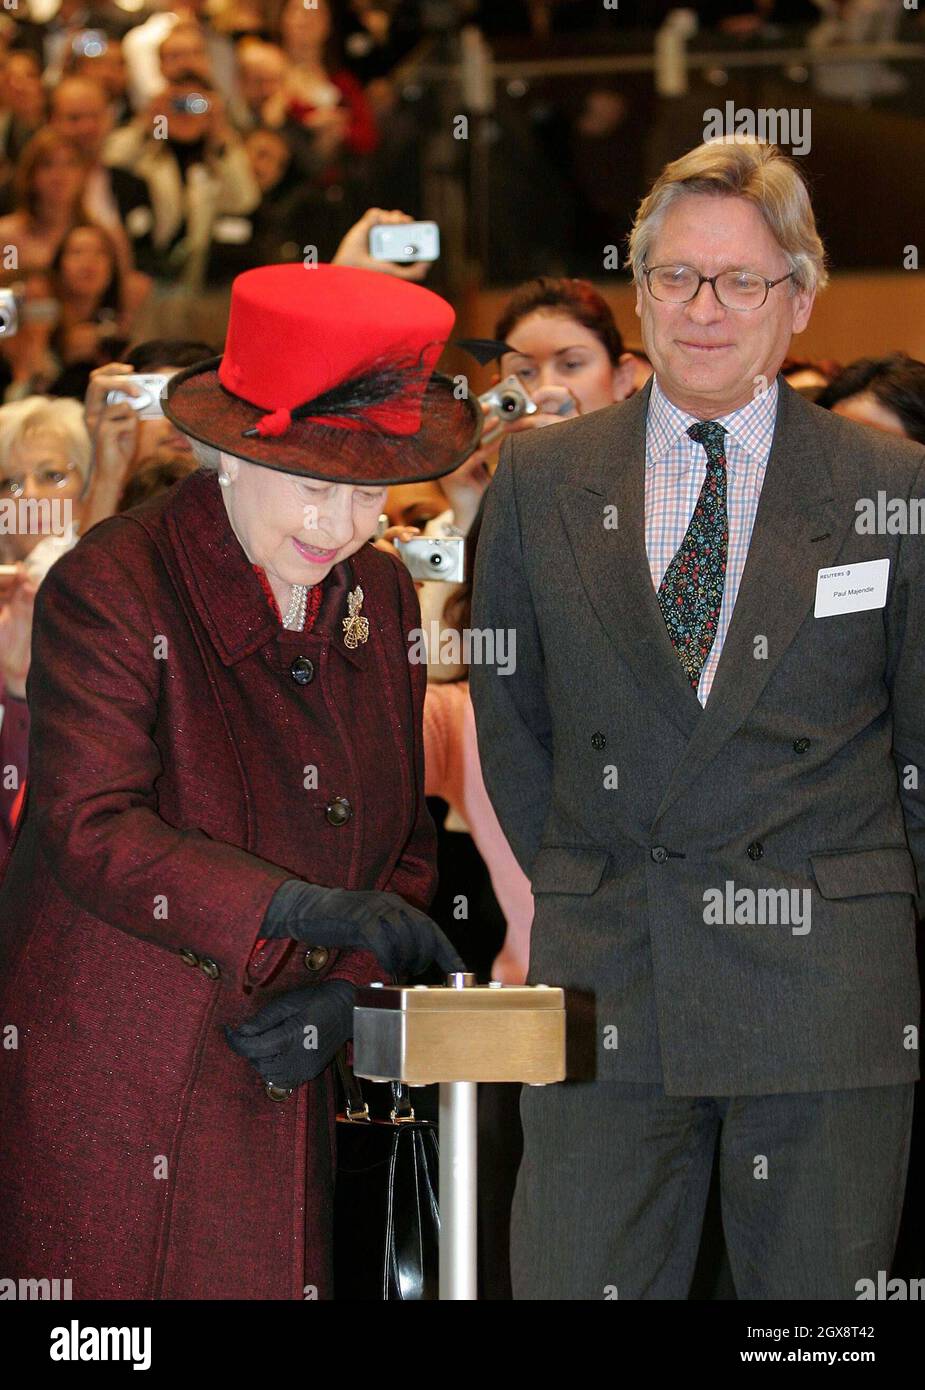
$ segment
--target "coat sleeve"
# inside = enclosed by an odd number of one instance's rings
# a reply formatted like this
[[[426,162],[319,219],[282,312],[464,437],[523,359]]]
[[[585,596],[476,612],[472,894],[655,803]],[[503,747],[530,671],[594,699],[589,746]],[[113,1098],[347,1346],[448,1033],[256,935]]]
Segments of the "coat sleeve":
[[[919,918],[925,918],[925,698],[925,565],[922,536],[911,533],[900,540],[898,567],[893,598],[888,619],[889,658],[887,683],[892,695],[893,729],[893,751],[898,773],[898,785],[910,848],[914,859],[919,889],[917,907]],[[916,477],[910,494],[913,499],[925,496],[925,468],[923,464]]]
[[[423,716],[427,679],[427,669],[424,663],[409,660],[408,634],[420,625],[420,609],[414,584],[403,564],[395,558],[400,596],[401,630],[411,687],[413,728],[409,742],[413,750],[412,787],[416,810],[414,824],[398,861],[389,880],[384,886],[385,890],[399,894],[421,910],[427,910],[437,886],[436,856],[437,852],[436,828],[427,806],[425,793]]]
[[[32,664],[26,687],[31,717],[29,809],[46,864],[62,892],[83,911],[113,927],[172,951],[186,949],[217,962],[222,986],[241,989],[247,962],[270,898],[292,873],[197,830],[178,830],[158,816],[156,786],[163,762],[153,737],[160,687],[168,661],[154,659],[156,629],[137,581],[109,544],[125,521],[115,518],[103,522],[50,570],[35,599]]]
[[[540,842],[552,788],[551,719],[545,696],[544,659],[523,556],[513,463],[514,438],[509,436],[502,446],[498,467],[485,497],[473,582],[472,623],[477,632],[505,633],[511,659],[509,671],[494,663],[473,663],[469,675],[482,775],[497,817],[520,866],[528,877]]]

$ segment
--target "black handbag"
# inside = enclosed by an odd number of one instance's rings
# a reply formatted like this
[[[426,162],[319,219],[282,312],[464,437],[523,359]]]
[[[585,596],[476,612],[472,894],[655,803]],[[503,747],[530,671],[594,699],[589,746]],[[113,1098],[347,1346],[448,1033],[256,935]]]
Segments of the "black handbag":
[[[408,1087],[398,1082],[372,1088],[386,1098],[387,1115],[373,1115],[359,1082],[347,1062],[345,1048],[335,1058],[344,1096],[344,1109],[337,1114],[337,1165],[334,1213],[334,1298],[347,1301],[436,1300],[438,1296],[439,1257],[438,1148],[437,1127],[432,1122],[415,1118]]]

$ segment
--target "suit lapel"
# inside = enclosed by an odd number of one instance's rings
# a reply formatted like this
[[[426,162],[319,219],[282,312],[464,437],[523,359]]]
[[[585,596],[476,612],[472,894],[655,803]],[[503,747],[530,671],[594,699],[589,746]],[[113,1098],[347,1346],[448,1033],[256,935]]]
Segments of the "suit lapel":
[[[691,738],[704,713],[684,673],[668,634],[651,579],[645,541],[645,427],[652,378],[645,388],[625,402],[599,413],[595,421],[606,427],[600,442],[601,465],[591,471],[586,485],[562,484],[557,491],[558,502],[579,572],[592,609],[622,657],[629,663],[643,688],[686,737]],[[604,525],[606,516],[616,519],[616,527]]]

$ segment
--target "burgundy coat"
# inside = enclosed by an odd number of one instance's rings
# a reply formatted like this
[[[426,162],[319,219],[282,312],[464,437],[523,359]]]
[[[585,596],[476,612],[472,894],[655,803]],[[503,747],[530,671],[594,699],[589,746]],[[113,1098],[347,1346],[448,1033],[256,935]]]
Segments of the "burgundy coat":
[[[360,983],[386,978],[368,952],[309,952],[291,941],[272,941],[251,956],[265,910],[279,884],[293,875],[331,887],[391,890],[424,907],[435,891],[435,831],[424,801],[422,715],[426,667],[408,662],[407,633],[421,621],[414,585],[399,561],[369,545],[331,570],[315,628],[304,634],[281,629],[229,524],[215,474],[200,470],[162,496],[98,525],[50,571],[37,596],[28,695],[32,719],[28,793],[0,890],[0,1029],[16,1025],[18,1047],[0,1047],[0,1272],[5,1277],[72,1278],[74,1298],[293,1299],[329,1297],[334,1095],[332,1068],[282,1102],[270,1100],[254,1067],[230,1050],[221,1026],[251,1017],[273,996],[330,976]],[[347,591],[361,583],[370,639],[352,651],[342,640]],[[298,684],[289,668],[299,655],[313,663],[310,682]],[[352,814],[342,823],[326,809],[335,797],[347,798]]]

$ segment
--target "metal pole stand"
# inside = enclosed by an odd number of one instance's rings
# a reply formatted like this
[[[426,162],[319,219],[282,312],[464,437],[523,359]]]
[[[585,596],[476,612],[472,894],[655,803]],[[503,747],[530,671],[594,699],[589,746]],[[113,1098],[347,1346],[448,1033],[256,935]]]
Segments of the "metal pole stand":
[[[477,986],[473,974],[451,974],[445,987],[375,985],[359,990],[354,1015],[354,1070],[358,1076],[377,1081],[399,1080],[412,1087],[440,1083],[440,1300],[475,1300],[477,1284],[477,1082],[504,1081],[541,1085],[565,1079],[565,1009],[563,989],[544,986]]]

